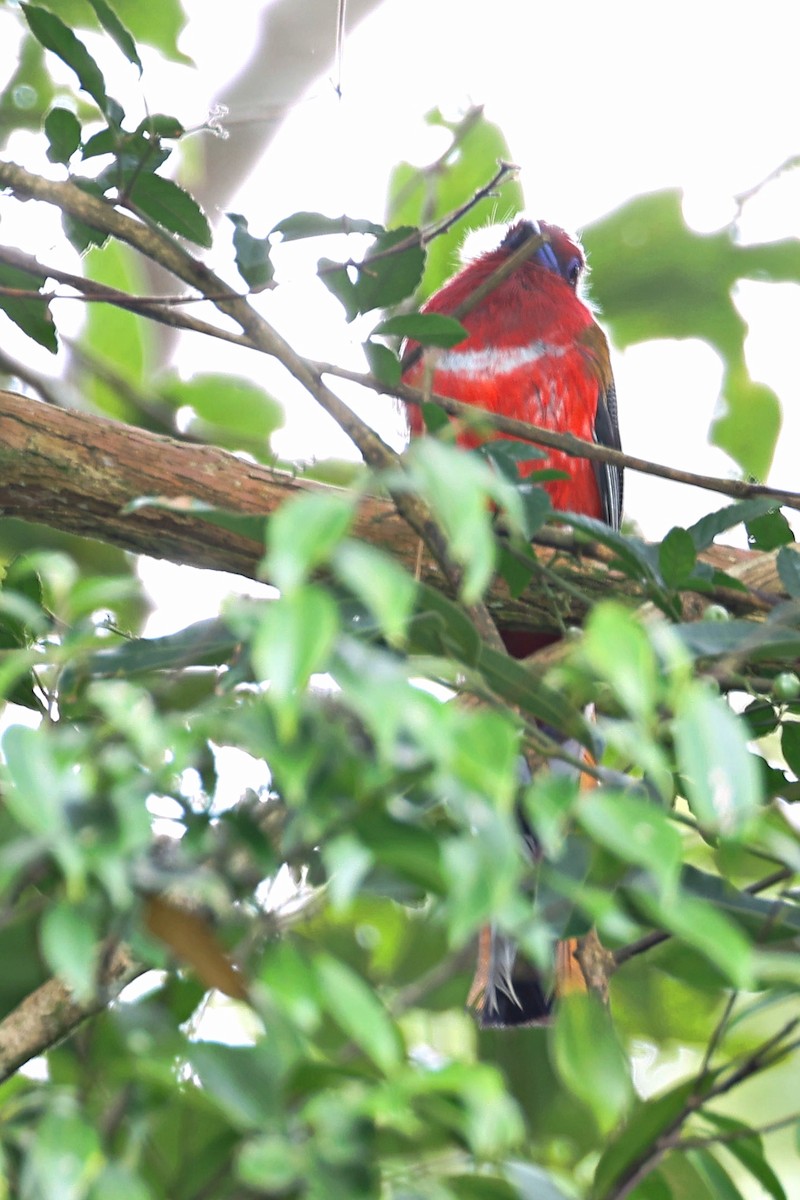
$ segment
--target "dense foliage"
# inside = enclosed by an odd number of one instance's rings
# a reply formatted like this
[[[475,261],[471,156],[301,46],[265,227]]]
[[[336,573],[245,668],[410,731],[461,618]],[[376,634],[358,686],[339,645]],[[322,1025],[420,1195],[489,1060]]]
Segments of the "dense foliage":
[[[264,520],[237,516],[237,491],[213,509],[182,480],[169,495],[133,496],[124,516],[133,523],[160,509],[265,541],[258,576],[279,590],[271,600],[230,596],[220,618],[160,639],[140,637],[148,607],[133,557],[111,542],[67,534],[55,507],[0,524],[0,692],[5,708],[0,785],[0,1099],[1,1195],[47,1200],[245,1197],[652,1200],[791,1196],[796,1160],[800,908],[793,885],[800,862],[794,803],[800,801],[800,552],[790,543],[800,499],[727,488],[731,503],[709,493],[709,515],[653,545],[579,517],[552,529],[546,492],[517,478],[515,442],[495,441],[491,455],[458,451],[439,407],[425,405],[430,436],[396,458],[259,316],[257,292],[273,286],[274,244],[337,235],[342,254],[319,260],[319,281],[342,301],[344,321],[372,314],[365,361],[385,390],[399,384],[398,337],[441,345],[459,340],[451,321],[415,317],[416,303],[444,279],[465,225],[483,223],[496,198],[481,191],[507,153],[501,134],[477,112],[449,126],[453,150],[429,171],[398,165],[384,221],[295,212],[261,238],[238,212],[213,229],[197,201],[170,175],[187,134],[170,115],[129,116],[115,98],[79,27],[86,18],[133,65],[142,39],[175,56],[177,6],[77,0],[15,9],[26,30],[18,72],[0,97],[5,130],[32,129],[47,145],[48,179],[0,161],[4,205],[35,198],[62,209],[64,238],[84,257],[72,273],[0,245],[0,308],[30,339],[54,353],[84,411],[194,443],[208,442],[270,464],[281,405],[248,377],[156,375],[148,365],[149,320],[187,323],[198,309],[142,297],[143,259],[168,268],[173,296],[189,288],[239,324],[243,345],[276,356],[348,430],[367,461],[345,489],[306,489]],[[735,228],[700,236],[685,225],[677,192],[640,197],[584,232],[604,321],[618,346],[656,337],[703,337],[724,359],[723,410],[711,433],[750,479],[765,476],[779,431],[779,399],[749,378],[732,290],[740,277],[800,281],[800,242],[740,247]],[[465,1006],[478,932],[491,920],[548,972],[555,939],[596,929],[611,953],[608,1008],[594,993],[564,1000],[550,1028],[481,1032]],[[528,620],[568,634],[558,657],[518,665],[485,638],[496,606],[537,594],[541,605]],[[382,490],[427,541],[439,578],[418,583],[414,561],[355,534],[362,496]],[[49,294],[71,288],[94,298],[76,343],[63,348]],[[57,402],[67,394],[2,356],[7,386]],[[596,788],[551,767],[583,746],[597,759]],[[744,523],[752,552],[724,570],[714,540]],[[198,257],[211,243],[239,269],[238,288],[219,280]],[[518,834],[519,806],[546,851],[534,866]],[[522,205],[520,186],[501,170],[498,186],[507,209]],[[230,747],[240,752],[241,798],[229,803]],[[206,303],[204,337],[231,327]],[[53,62],[70,67],[77,89],[53,81]],[[521,751],[540,768],[521,784]]]

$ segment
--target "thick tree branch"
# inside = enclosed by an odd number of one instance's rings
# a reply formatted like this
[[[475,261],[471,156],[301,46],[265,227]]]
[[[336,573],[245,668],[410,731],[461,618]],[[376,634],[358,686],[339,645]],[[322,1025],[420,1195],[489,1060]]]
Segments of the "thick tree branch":
[[[70,1034],[84,1021],[100,1012],[121,992],[125,985],[145,969],[132,960],[126,949],[120,947],[113,951],[101,971],[96,991],[90,999],[83,1001],[76,1000],[65,985],[58,979],[50,979],[30,994],[0,1022],[0,1082],[5,1081],[34,1056],[40,1054]]]
[[[144,496],[196,499],[220,509],[266,517],[292,496],[325,486],[246,461],[216,447],[189,444],[103,418],[67,411],[7,392],[0,392],[0,515],[43,524],[67,533],[106,541],[127,550],[190,565],[255,577],[264,549],[260,542],[211,524],[190,511],[146,507],[125,511],[132,501]],[[609,566],[612,555],[601,546],[578,546],[566,529],[542,530],[542,544],[533,548],[541,564],[574,586],[569,594],[535,587],[513,599],[500,581],[495,584],[488,601],[491,610],[506,623],[525,628],[559,631],[565,623],[579,623],[590,603],[612,590],[633,604],[642,599],[639,586]],[[354,535],[389,552],[432,586],[451,590],[432,554],[420,551],[419,539],[386,498],[363,497],[356,516]],[[772,557],[724,547],[714,547],[703,557],[726,570],[748,565],[748,583],[759,591],[731,595],[741,614],[757,613],[784,594]]]

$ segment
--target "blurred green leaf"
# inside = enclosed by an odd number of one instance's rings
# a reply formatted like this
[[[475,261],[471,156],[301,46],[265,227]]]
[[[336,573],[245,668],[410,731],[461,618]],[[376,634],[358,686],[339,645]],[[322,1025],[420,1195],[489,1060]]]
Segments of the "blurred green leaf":
[[[60,902],[49,908],[43,916],[40,932],[42,951],[53,973],[57,975],[79,1001],[87,1001],[96,993],[96,974],[100,945],[94,915],[84,904],[80,906],[70,902]]]
[[[550,1047],[555,1067],[565,1084],[592,1112],[601,1131],[606,1134],[617,1125],[631,1104],[634,1093],[627,1059],[616,1037],[608,1011],[594,995],[577,993],[563,997],[559,1003]]]
[[[595,606],[588,620],[581,653],[603,681],[607,682],[618,699],[632,715],[647,720],[653,713],[657,696],[657,667],[655,655],[644,630],[625,608],[615,601],[606,601]]]
[[[284,413],[280,404],[254,381],[228,373],[201,373],[185,381],[174,377],[162,385],[161,392],[167,402],[177,409],[188,405],[197,416],[189,425],[189,432],[230,449],[239,450],[247,449],[262,459],[271,457],[270,438],[284,424]]]
[[[22,1195],[49,1200],[56,1197],[60,1200],[83,1200],[94,1177],[98,1175],[103,1165],[103,1157],[99,1134],[76,1112],[51,1110],[37,1123],[36,1136],[24,1166]]]
[[[382,383],[388,387],[395,387],[401,382],[402,368],[398,356],[391,350],[380,343],[368,340],[363,345],[370,372]]]
[[[355,513],[356,496],[343,492],[320,492],[304,494],[283,505],[270,519],[267,526],[267,553],[265,563],[265,576],[282,592],[287,594],[298,588],[313,572],[329,560],[332,554],[347,535]]]
[[[404,162],[395,168],[389,184],[388,219],[390,225],[417,225],[442,220],[470,200],[494,175],[498,161],[509,161],[511,156],[507,142],[500,128],[485,117],[482,108],[471,108],[460,120],[448,121],[437,108],[426,114],[426,124],[447,131],[452,138],[449,152],[429,168],[420,168]],[[480,228],[496,220],[499,212],[505,217],[523,208],[522,190],[516,179],[511,177],[473,207],[465,218],[428,242],[425,273],[420,293],[422,298],[427,297],[447,279],[458,265],[459,253],[466,229]],[[441,164],[446,159],[447,169],[442,171]]]
[[[314,960],[314,967],[318,980],[323,1003],[330,1014],[348,1037],[367,1054],[382,1071],[389,1072],[400,1065],[403,1055],[403,1047],[399,1032],[373,990],[358,976],[333,956],[317,953]]]
[[[617,344],[624,347],[652,338],[701,338],[717,350],[725,366],[722,394],[728,410],[713,424],[712,440],[733,456],[745,471],[760,479],[767,474],[780,424],[780,406],[772,390],[751,380],[746,369],[744,343],[747,327],[734,302],[733,291],[740,277],[800,281],[800,242],[795,240],[753,245],[739,244],[734,225],[712,234],[698,234],[687,226],[682,213],[682,195],[676,188],[637,197],[582,231],[592,270],[592,293]]]
[[[755,760],[748,748],[745,729],[723,700],[698,683],[685,690],[680,700],[673,728],[678,762],[688,801],[693,813],[704,828],[727,837],[737,837],[750,826],[762,803],[760,780]]]
[[[368,544],[347,540],[338,546],[334,554],[333,565],[335,573],[354,595],[362,601],[373,614],[390,644],[399,645],[405,641],[407,628],[416,600],[416,585],[411,575],[394,560]]]
[[[82,133],[81,126],[74,113],[70,110],[56,105],[47,115],[44,127],[49,143],[47,154],[48,160],[55,163],[67,164],[80,145]]]
[[[598,844],[602,845],[622,860],[643,866],[652,873],[667,894],[677,883],[682,857],[682,840],[675,826],[664,811],[652,803],[624,793],[609,793],[591,788],[581,795],[575,814],[580,824]]]
[[[258,676],[270,684],[270,694],[281,700],[287,699],[307,685],[312,674],[322,672],[326,669],[339,627],[338,614],[334,602],[326,591],[312,584],[295,587],[290,595],[268,603],[252,648],[253,659]]]
[[[778,552],[777,559],[777,566],[780,579],[790,596],[796,598],[800,597],[800,552],[788,546],[782,546]]]

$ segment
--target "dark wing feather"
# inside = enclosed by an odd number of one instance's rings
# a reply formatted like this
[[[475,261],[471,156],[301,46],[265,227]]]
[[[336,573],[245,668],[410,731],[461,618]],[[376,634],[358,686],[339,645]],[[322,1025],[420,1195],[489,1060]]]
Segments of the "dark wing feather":
[[[594,469],[602,504],[603,518],[613,529],[619,529],[621,525],[623,493],[623,472],[621,467],[605,463],[593,462]],[[595,440],[598,444],[621,451],[621,443],[619,434],[615,386],[612,379],[599,397],[593,432]]]

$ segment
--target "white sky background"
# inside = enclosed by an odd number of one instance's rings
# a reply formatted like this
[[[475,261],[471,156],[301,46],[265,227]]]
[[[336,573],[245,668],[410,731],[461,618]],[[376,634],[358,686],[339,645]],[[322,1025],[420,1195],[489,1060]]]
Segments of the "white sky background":
[[[550,5],[497,0],[489,7],[473,0],[389,0],[346,37],[340,100],[335,93],[331,63],[295,110],[230,207],[247,215],[252,232],[262,235],[280,218],[302,208],[381,220],[390,170],[399,159],[427,163],[443,149],[439,134],[423,124],[424,112],[437,105],[450,117],[475,102],[503,129],[520,172],[529,214],[577,230],[634,195],[669,185],[684,188],[686,218],[699,230],[717,229],[732,216],[732,196],[751,187],[800,148],[800,89],[796,59],[797,21],[785,0],[752,5],[741,0],[679,0],[667,6],[627,0],[569,0]],[[624,447],[633,454],[708,473],[735,474],[729,458],[706,443],[721,378],[721,366],[712,349],[699,342],[658,343],[613,352]],[[200,124],[228,79],[236,75],[254,42],[260,2],[230,0],[221,27],[221,8],[204,0],[184,0],[191,18],[180,46],[197,63],[197,71],[168,65],[146,52],[143,87],[116,66],[109,87],[125,101],[143,94],[150,110],[171,112],[189,126]],[[747,282],[736,299],[751,328],[747,351],[752,374],[775,388],[784,403],[784,427],[770,482],[790,488],[797,486],[794,449],[800,442],[800,409],[795,351],[800,320],[800,287]],[[360,341],[375,320],[346,327],[340,306],[314,277],[316,258],[330,249],[312,242],[295,244],[277,256],[282,286],[254,301],[302,353],[363,369]],[[275,440],[279,453],[301,459],[354,454],[347,440],[275,364],[244,351],[184,334],[174,362],[184,376],[203,369],[253,375],[288,404],[287,427]],[[651,538],[692,520],[724,499],[627,472],[626,511]],[[219,589],[209,577],[199,588],[180,569],[145,569],[148,583],[165,609],[150,630],[164,632],[215,610]],[[800,171],[768,187],[747,209],[742,228],[746,240],[770,240],[798,234]],[[371,395],[355,405],[397,438],[398,421],[388,404]],[[220,267],[230,258],[224,218],[209,262]],[[30,161],[31,139],[12,145],[12,156],[38,170],[47,165]],[[231,111],[224,122],[234,138],[238,123],[259,113]],[[48,240],[20,241],[47,261]],[[15,226],[9,217],[0,231],[5,242]],[[0,69],[9,50],[0,37]]]

